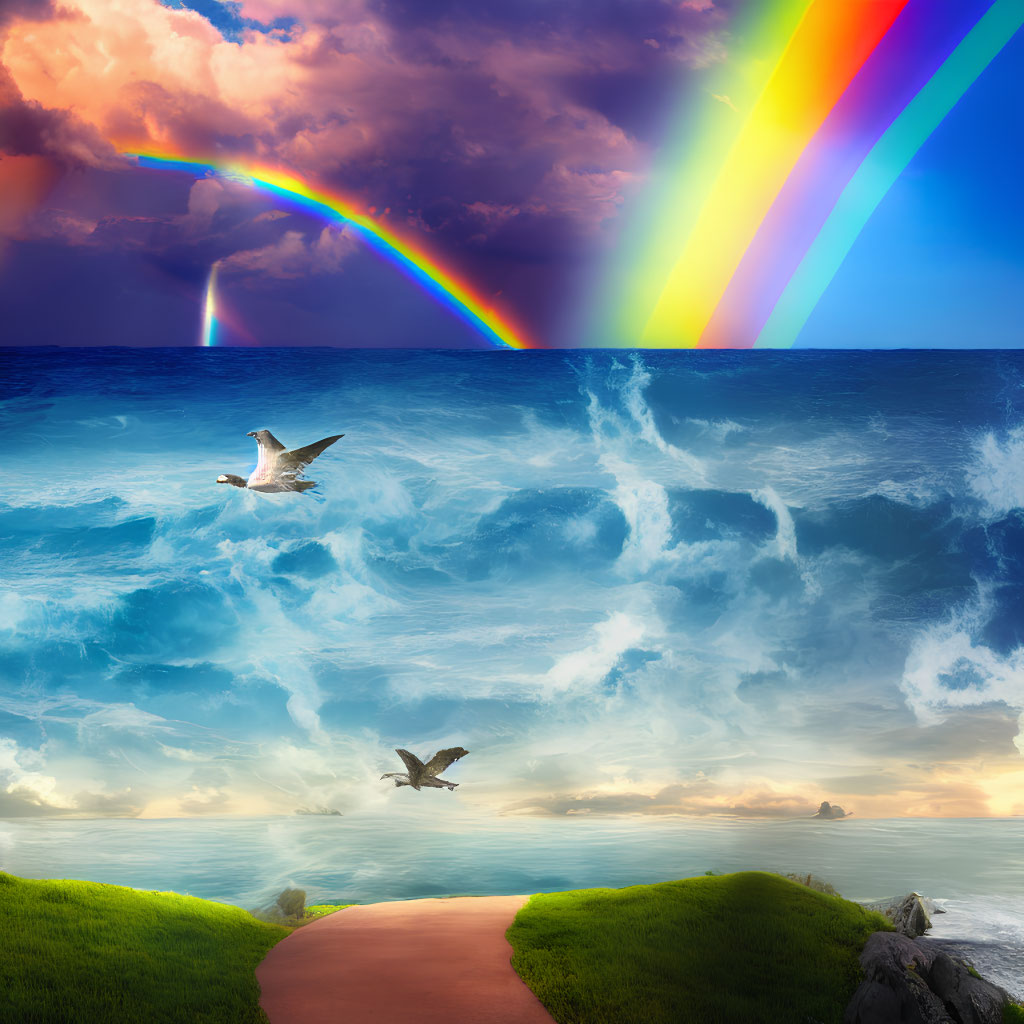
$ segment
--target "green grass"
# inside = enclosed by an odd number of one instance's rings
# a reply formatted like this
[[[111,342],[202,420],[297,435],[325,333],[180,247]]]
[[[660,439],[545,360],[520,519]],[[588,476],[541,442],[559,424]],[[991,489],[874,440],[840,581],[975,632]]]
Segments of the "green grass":
[[[304,913],[304,918],[309,920],[327,916],[352,904],[345,904],[336,905],[328,904],[316,905],[306,906]]]
[[[0,1023],[5,1024],[182,1024],[258,1024],[267,1020],[258,1004],[259,988],[253,971],[269,950],[291,929],[258,921],[243,909],[171,893],[146,892],[89,882],[25,880],[0,872]]]
[[[1013,1003],[1009,1003],[1004,1007],[1003,1016],[1003,1024],[1024,1024],[1024,1005]]]
[[[560,1024],[837,1024],[861,978],[858,957],[869,934],[892,927],[882,915],[768,873],[749,872],[618,889],[591,889],[533,896],[506,933],[514,951],[512,965]]]

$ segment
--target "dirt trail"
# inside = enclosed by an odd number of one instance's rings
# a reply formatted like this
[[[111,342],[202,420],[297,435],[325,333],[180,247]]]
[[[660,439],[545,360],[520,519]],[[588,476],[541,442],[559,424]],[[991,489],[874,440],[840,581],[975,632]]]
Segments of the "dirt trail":
[[[413,900],[351,907],[301,928],[275,946],[255,971],[262,990],[260,1003],[273,1024],[499,1024],[552,1024],[553,1018],[513,970],[509,961],[513,951],[503,936],[527,896],[508,896]]]

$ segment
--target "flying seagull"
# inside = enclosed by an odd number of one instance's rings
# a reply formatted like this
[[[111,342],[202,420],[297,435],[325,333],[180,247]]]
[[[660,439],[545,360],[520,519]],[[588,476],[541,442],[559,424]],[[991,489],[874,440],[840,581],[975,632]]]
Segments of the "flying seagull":
[[[345,435],[334,435],[290,452],[269,430],[264,429],[246,434],[256,439],[258,446],[258,462],[248,480],[233,474],[221,474],[215,482],[262,492],[303,491],[316,486],[316,482],[301,479],[302,470],[326,449]]]
[[[456,761],[470,752],[459,746],[438,751],[426,765],[409,751],[402,749],[395,750],[408,769],[407,773],[396,772],[383,774],[380,779],[394,778],[396,787],[411,786],[418,791],[423,787],[436,788],[448,788],[451,792],[459,784],[438,778],[439,774]]]

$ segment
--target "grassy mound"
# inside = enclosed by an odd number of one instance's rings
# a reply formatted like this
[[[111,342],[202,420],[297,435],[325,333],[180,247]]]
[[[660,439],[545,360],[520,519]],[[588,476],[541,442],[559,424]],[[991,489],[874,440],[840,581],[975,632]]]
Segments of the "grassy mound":
[[[259,988],[253,971],[266,954],[290,929],[257,921],[242,909],[171,893],[146,892],[90,882],[25,880],[0,872],[0,1021],[4,1024],[92,1024],[156,1024],[187,1021],[191,1024],[256,1024],[267,1021],[258,1004]]]
[[[880,915],[837,897],[825,895],[774,874],[748,872],[618,889],[596,889],[537,895],[520,911],[506,935],[514,950],[512,965],[560,1024],[836,1024],[860,980],[858,957],[869,934],[892,926]]]

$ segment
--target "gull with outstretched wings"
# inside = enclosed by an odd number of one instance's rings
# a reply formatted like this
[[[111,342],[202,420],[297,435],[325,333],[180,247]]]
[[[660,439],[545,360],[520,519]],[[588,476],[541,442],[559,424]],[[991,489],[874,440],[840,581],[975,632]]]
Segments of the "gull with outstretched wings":
[[[469,752],[461,746],[440,750],[425,764],[409,751],[402,749],[395,750],[406,766],[407,772],[384,773],[380,779],[392,778],[396,787],[411,786],[418,791],[423,787],[434,788],[447,788],[452,792],[458,784],[439,778],[440,773]]]
[[[289,451],[269,430],[264,429],[246,434],[256,439],[258,446],[258,459],[256,467],[247,480],[234,474],[223,474],[217,477],[217,482],[262,492],[303,491],[316,486],[316,482],[302,479],[302,471],[327,448],[345,435],[335,435],[294,450]]]

